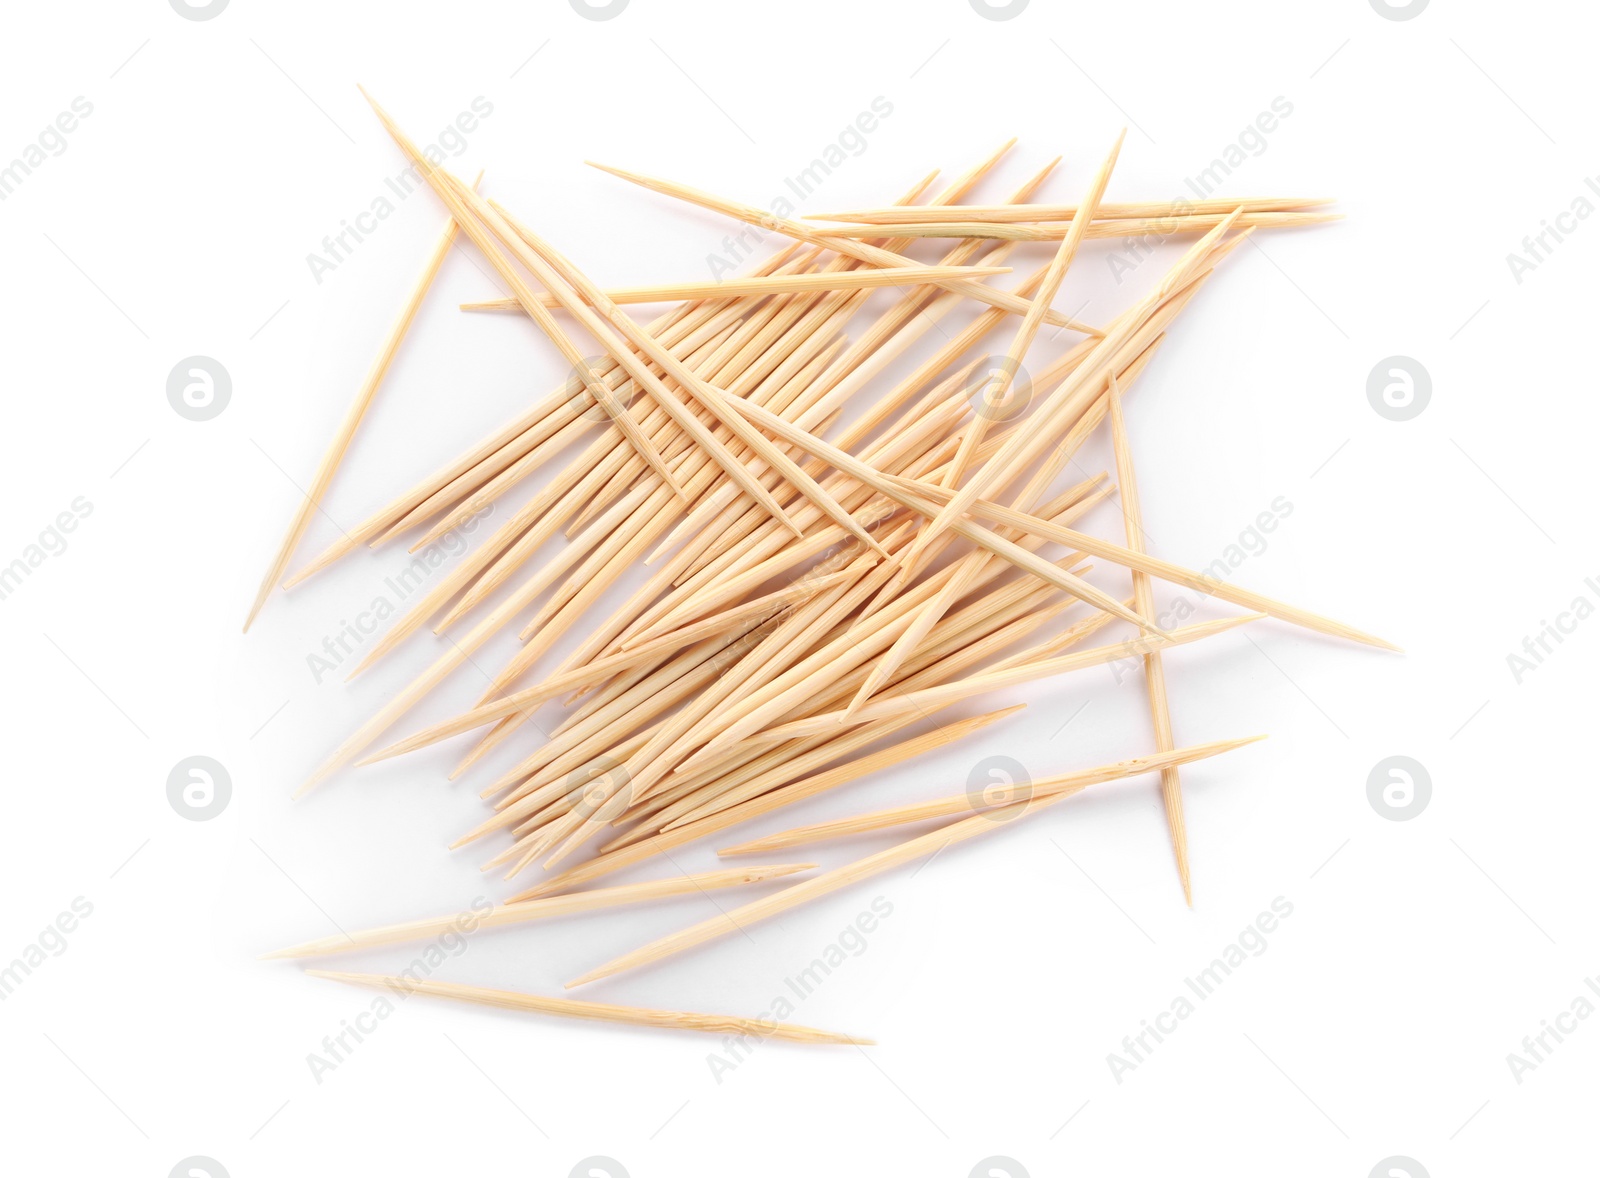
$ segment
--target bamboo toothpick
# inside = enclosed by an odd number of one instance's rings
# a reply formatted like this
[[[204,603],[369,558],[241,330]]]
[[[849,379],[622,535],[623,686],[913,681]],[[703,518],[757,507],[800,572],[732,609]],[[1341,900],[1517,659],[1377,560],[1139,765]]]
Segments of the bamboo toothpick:
[[[1142,551],[1145,543],[1140,501],[1118,383],[1111,378],[1107,398],[1127,546],[1131,551]],[[1161,767],[1160,789],[1185,902],[1193,907],[1191,873],[1180,778],[1176,763]],[[1176,747],[1166,685],[1165,668],[1161,651],[1152,651],[1144,657],[1145,684],[1158,753],[1166,753]],[[1146,618],[1155,615],[1154,595],[1149,575],[1136,569],[1131,572],[1136,609]]]
[[[1209,198],[1192,201],[1181,198],[1168,202],[1102,203],[1095,214],[1107,219],[1162,218],[1184,215],[1224,214],[1242,207],[1247,213],[1296,211],[1333,203],[1328,199],[1271,198]],[[952,205],[943,210],[953,220],[1003,223],[1069,221],[1076,217],[1081,206],[1072,204],[1012,204],[1001,205]],[[890,207],[839,213],[809,214],[806,220],[864,222],[890,227],[898,233],[898,226],[922,220],[916,208]]]
[[[766,277],[740,278],[649,286],[604,289],[607,298],[618,305],[761,295],[867,289],[891,286],[937,283],[949,279],[979,279],[1009,273],[1010,267],[936,265],[844,271],[834,271]],[[523,309],[517,299],[498,299],[459,304],[461,310],[519,312]],[[539,296],[539,303],[554,310],[562,306],[552,294]]]
[[[420,994],[511,1010],[545,1014],[558,1017],[753,1038],[765,1038],[815,1044],[872,1045],[872,1040],[769,1020],[596,1003],[409,977],[306,969],[306,975],[389,992],[398,998]]]
[[[980,222],[928,221],[891,226],[859,225],[830,227],[829,232],[838,238],[849,239],[878,236],[889,229],[909,239],[934,238],[980,239],[1039,242],[1060,240],[1071,232],[1068,226],[1059,223],[1047,224]],[[1230,215],[1224,212],[1166,217],[1100,220],[1088,225],[1084,234],[1085,239],[1099,240],[1124,237],[1165,238],[1206,232]],[[1287,212],[1244,213],[1235,223],[1237,228],[1300,228],[1343,220],[1342,214]]]
[[[451,216],[427,260],[399,317],[391,328],[359,391],[347,410],[327,448],[260,585],[242,629],[247,632],[273,589],[280,581],[315,512],[319,508],[336,472],[456,238],[459,225]],[[482,181],[481,171],[473,183],[474,189]]]
[[[522,903],[475,908],[443,916],[410,921],[318,939],[261,955],[263,960],[323,956],[432,937],[448,931],[471,933],[484,929],[551,918],[753,883],[790,875],[813,868],[816,864],[786,864],[748,868],[743,871],[715,871],[594,890]]]

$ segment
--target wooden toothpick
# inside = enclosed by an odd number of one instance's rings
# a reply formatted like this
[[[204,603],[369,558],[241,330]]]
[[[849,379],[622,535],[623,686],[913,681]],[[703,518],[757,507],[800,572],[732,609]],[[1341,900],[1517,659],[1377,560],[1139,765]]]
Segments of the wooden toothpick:
[[[468,932],[678,896],[769,880],[811,869],[814,863],[752,867],[742,871],[717,871],[581,892],[548,899],[467,910],[439,917],[411,921],[318,939],[264,954],[262,960],[322,956],[431,937],[449,931]]]
[[[399,317],[393,325],[359,391],[347,410],[327,448],[262,581],[243,626],[243,631],[247,632],[273,589],[280,581],[294,552],[321,502],[350,444],[456,238],[459,223],[451,216],[427,261]],[[482,180],[481,171],[473,183],[475,188]]]
[[[671,1029],[680,1029],[745,1038],[765,1038],[815,1044],[871,1045],[874,1041],[797,1025],[761,1019],[604,1004],[409,977],[306,969],[307,975],[385,991],[401,999],[416,993],[504,1009],[552,1015],[558,1017]]]

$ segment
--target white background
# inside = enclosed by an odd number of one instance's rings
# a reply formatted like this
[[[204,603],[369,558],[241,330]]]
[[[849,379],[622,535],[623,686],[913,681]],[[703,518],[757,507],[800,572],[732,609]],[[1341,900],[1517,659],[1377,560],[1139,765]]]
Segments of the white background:
[[[1585,222],[1519,284],[1505,260],[1597,174],[1588,9],[1435,3],[1412,21],[1383,20],[1367,3],[1032,5],[1011,21],[982,20],[965,1],[784,7],[636,0],[613,21],[583,20],[565,1],[442,6],[238,1],[206,22],[145,2],[8,7],[0,161],[15,156],[80,95],[94,110],[0,206],[6,398],[0,564],[19,557],[80,496],[93,510],[0,606],[10,773],[0,867],[0,961],[21,956],[78,896],[94,910],[0,1005],[8,1172],[165,1175],[181,1157],[209,1156],[233,1174],[555,1174],[598,1154],[634,1175],[965,1174],[996,1154],[1022,1172],[1366,1175],[1381,1158],[1405,1154],[1435,1176],[1573,1171],[1594,1103],[1600,1020],[1588,1020],[1518,1084],[1505,1059],[1600,973],[1592,915],[1594,619],[1517,684],[1506,657],[1580,595],[1594,603],[1592,273],[1600,222]],[[754,1015],[879,895],[894,912],[793,1018],[878,1039],[871,1050],[767,1045],[716,1082],[708,1037],[542,1020],[423,999],[406,1003],[319,1084],[306,1060],[369,996],[254,957],[287,942],[461,907],[509,888],[445,844],[482,817],[481,776],[445,783],[462,744],[337,777],[302,803],[287,797],[312,766],[443,647],[425,632],[352,685],[306,660],[406,562],[400,547],[360,553],[238,627],[279,534],[443,221],[432,195],[415,196],[319,284],[305,261],[403,165],[354,89],[362,81],[421,141],[482,95],[494,106],[452,167],[473,174],[607,285],[701,278],[730,225],[581,166],[606,160],[764,203],[879,95],[894,109],[805,211],[885,204],[933,165],[952,177],[1012,134],[1021,142],[981,193],[994,201],[1059,152],[1047,199],[1076,201],[1120,127],[1130,131],[1108,199],[1167,200],[1282,95],[1294,108],[1221,193],[1338,196],[1342,224],[1258,238],[1235,255],[1185,314],[1128,402],[1152,547],[1192,567],[1211,562],[1279,495],[1294,510],[1236,580],[1395,639],[1397,657],[1265,623],[1170,658],[1179,743],[1268,731],[1269,742],[1184,772],[1197,904],[1183,907],[1153,780],[1128,781],[696,952],[580,992],[597,1000]],[[532,325],[454,310],[497,291],[465,249],[450,256],[298,562],[559,382],[565,369]],[[1095,671],[1013,692],[1029,709],[976,737],[751,828],[748,835],[960,790],[977,760],[1004,753],[1042,776],[1150,750],[1141,685]],[[438,976],[541,993],[620,952],[714,912],[703,897],[476,937]],[[1280,895],[1294,913],[1143,1065],[1115,1080],[1106,1059]],[[1118,287],[1104,242],[1084,249],[1057,304],[1101,323],[1156,280],[1176,246]],[[233,800],[210,822],[187,822],[167,804],[167,772],[192,754],[227,766]],[[166,402],[168,371],[201,353],[232,374],[232,401],[214,421],[185,421]],[[1366,401],[1368,371],[1395,353],[1426,366],[1433,400],[1414,421],[1386,421]],[[1393,823],[1367,802],[1368,771],[1397,753],[1427,766],[1433,797],[1419,818]],[[400,727],[460,711],[481,689],[468,668]],[[621,878],[649,879],[717,864],[697,846]],[[892,842],[888,835],[818,848],[830,866]],[[404,948],[348,958],[350,969],[402,969]],[[478,659],[490,671],[516,646],[509,633]],[[1120,538],[1114,505],[1090,526]]]

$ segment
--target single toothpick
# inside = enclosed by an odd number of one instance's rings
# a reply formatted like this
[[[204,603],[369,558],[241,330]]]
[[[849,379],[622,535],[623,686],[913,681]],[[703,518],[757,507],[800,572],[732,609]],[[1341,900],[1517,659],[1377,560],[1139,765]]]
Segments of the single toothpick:
[[[1170,202],[1103,203],[1097,208],[1096,217],[1112,219],[1159,218],[1186,215],[1225,214],[1242,207],[1247,213],[1297,211],[1333,203],[1330,199],[1267,198],[1214,198],[1189,201],[1181,198]],[[1002,205],[978,205],[950,206],[943,210],[952,220],[996,223],[1070,221],[1076,217],[1081,206],[1072,204],[1025,204],[1009,203]],[[890,207],[839,213],[809,214],[805,219],[820,221],[862,222],[894,227],[921,221],[916,208]]]
[[[950,279],[979,279],[1011,272],[1008,266],[930,266],[823,272],[766,277],[739,278],[641,287],[605,288],[606,297],[616,304],[633,304],[823,291],[873,289],[889,286],[930,284]],[[461,310],[519,312],[523,309],[517,299],[498,299],[459,304]],[[558,309],[562,304],[552,295],[540,295],[538,301],[547,308]]]
[[[1119,387],[1114,377],[1110,380],[1107,398],[1127,546],[1132,551],[1144,550],[1142,514],[1131,450],[1128,440]],[[1193,907],[1190,861],[1179,773],[1176,762],[1160,770],[1160,789],[1185,902]],[[1176,747],[1166,685],[1165,667],[1161,651],[1153,651],[1144,657],[1146,689],[1158,753],[1166,753]],[[1153,588],[1148,574],[1134,569],[1131,574],[1136,608],[1143,616],[1152,617],[1155,611]]]
[[[402,976],[314,970],[305,970],[307,975],[385,991],[400,999],[419,994],[511,1010],[532,1012],[567,1018],[660,1028],[689,1030],[741,1038],[771,1039],[820,1044],[872,1045],[872,1040],[770,1020],[604,1004]]]
[[[747,868],[742,871],[715,871],[575,893],[522,903],[500,905],[481,910],[475,908],[435,918],[427,918],[322,938],[261,955],[262,960],[323,956],[431,937],[450,931],[469,933],[485,929],[701,892],[778,878],[814,868],[816,864],[787,864]]]
[[[1068,226],[1058,223],[1050,224],[930,221],[896,225],[891,228],[909,239],[948,238],[1020,241],[1059,241],[1071,232]],[[1162,238],[1207,232],[1230,214],[1212,213],[1197,215],[1127,219],[1098,220],[1086,227],[1083,237],[1096,240],[1125,237]],[[1343,215],[1293,212],[1244,213],[1235,223],[1237,228],[1300,228],[1344,220]],[[876,236],[886,229],[872,224],[846,227],[831,227],[829,232],[842,239],[850,239]]]
[[[459,223],[451,216],[427,260],[399,317],[393,325],[363,383],[340,423],[324,454],[260,585],[242,629],[247,632],[273,589],[280,581],[315,512],[319,508],[336,472],[456,238]],[[482,179],[481,171],[474,182],[475,189]]]

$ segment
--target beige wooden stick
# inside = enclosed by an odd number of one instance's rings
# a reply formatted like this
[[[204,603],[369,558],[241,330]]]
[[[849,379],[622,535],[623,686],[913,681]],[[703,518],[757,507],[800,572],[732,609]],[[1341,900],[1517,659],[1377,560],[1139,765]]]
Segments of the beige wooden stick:
[[[807,274],[729,279],[639,287],[607,288],[604,293],[615,304],[634,304],[699,299],[825,291],[872,289],[888,286],[930,284],[949,279],[976,279],[1009,273],[1010,267],[934,265],[845,271],[827,271]],[[521,304],[513,298],[461,303],[460,310],[522,312]],[[541,304],[551,309],[562,306],[552,294],[538,296]]]
[[[1123,414],[1121,392],[1114,377],[1110,380],[1107,398],[1127,546],[1134,551],[1144,550],[1142,514],[1132,455]],[[1187,905],[1193,907],[1190,863],[1179,773],[1176,762],[1160,769],[1160,789],[1181,884]],[[1166,685],[1165,668],[1161,652],[1155,650],[1144,657],[1145,680],[1157,750],[1164,754],[1176,747]],[[1145,617],[1155,616],[1154,594],[1149,575],[1136,569],[1131,572],[1136,608]]]
[[[661,1028],[690,1030],[715,1034],[821,1044],[872,1045],[871,1040],[770,1020],[593,1003],[410,977],[317,970],[305,970],[307,975],[385,991],[401,999],[416,993],[509,1010],[533,1012],[567,1018]]]
[[[327,448],[262,581],[243,626],[243,631],[247,632],[273,589],[279,582],[336,472],[446,257],[455,240],[458,228],[456,220],[451,217],[423,268],[400,316],[393,325],[361,388],[347,410]],[[483,177],[481,171],[473,184],[475,189]]]
[[[691,894],[777,878],[813,868],[815,864],[788,864],[752,867],[742,871],[716,871],[593,890],[529,902],[491,906],[473,906],[464,911],[438,917],[410,921],[318,939],[261,955],[262,960],[322,956],[432,937],[447,932],[470,933],[485,929]]]
[[[1095,215],[1102,218],[1168,218],[1174,216],[1206,214],[1225,214],[1241,206],[1247,213],[1301,210],[1333,203],[1331,199],[1257,198],[1214,198],[1191,201],[1181,198],[1168,202],[1103,203]],[[1070,221],[1077,215],[1080,206],[1071,204],[1008,204],[1001,205],[951,205],[941,211],[949,214],[951,220],[992,222],[996,223]],[[889,207],[840,213],[810,214],[805,219],[820,221],[862,222],[891,226],[916,223],[922,219],[917,208]]]
[[[930,221],[892,226],[893,231],[911,239],[934,238],[979,239],[1038,242],[1060,240],[1070,232],[1067,226],[1059,223],[1047,224]],[[1222,221],[1226,213],[1164,218],[1099,220],[1088,226],[1084,238],[1098,240],[1125,237],[1162,238],[1206,232]],[[1271,212],[1242,214],[1235,223],[1238,229],[1255,228],[1276,229],[1305,227],[1344,220],[1342,214]],[[846,227],[830,227],[829,233],[844,239],[878,236],[886,228],[869,224]]]
[[[1177,750],[1168,750],[1111,764],[1051,777],[1035,782],[1011,783],[1005,796],[992,801],[988,794],[975,791],[784,831],[719,850],[718,855],[728,857],[797,846],[929,820],[997,810],[1020,801],[1049,798],[1061,794],[1078,792],[1090,785],[1166,769],[1214,756],[1265,738],[1257,737],[1218,741]]]
[[[596,968],[566,984],[571,988],[649,964],[774,916],[805,903],[962,841],[1009,826],[1011,820],[1038,813],[1072,795],[1070,791],[1044,796],[1044,783],[1037,783],[1031,798],[1008,806],[979,813],[822,874],[658,940]]]

